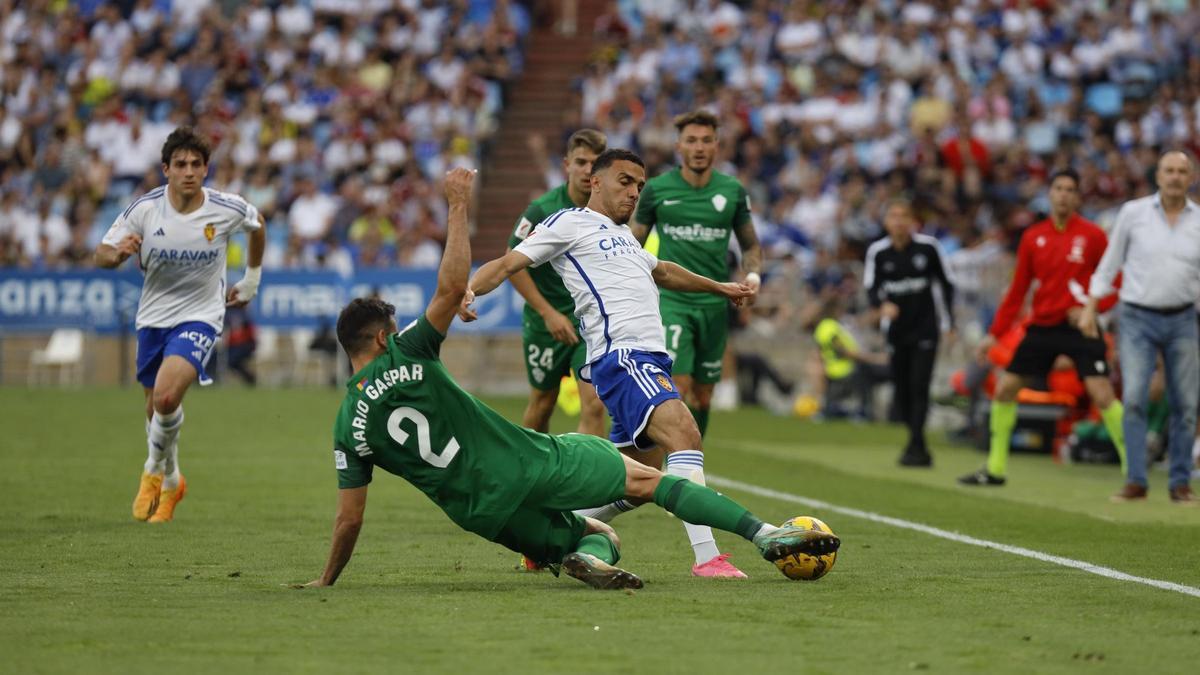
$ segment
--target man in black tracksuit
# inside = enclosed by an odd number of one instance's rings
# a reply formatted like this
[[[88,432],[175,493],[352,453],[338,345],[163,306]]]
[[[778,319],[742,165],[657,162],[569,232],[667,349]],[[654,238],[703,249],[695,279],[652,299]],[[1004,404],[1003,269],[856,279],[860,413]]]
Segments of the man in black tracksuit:
[[[866,254],[864,281],[871,305],[878,309],[886,327],[891,353],[891,364],[896,410],[909,431],[909,440],[898,462],[903,466],[929,467],[933,463],[923,434],[929,405],[929,391],[942,321],[934,294],[935,283],[940,287],[947,330],[953,330],[952,308],[954,288],[948,277],[940,247],[935,238],[916,233],[917,225],[910,203],[896,200],[885,211],[884,226],[889,236],[872,244]]]

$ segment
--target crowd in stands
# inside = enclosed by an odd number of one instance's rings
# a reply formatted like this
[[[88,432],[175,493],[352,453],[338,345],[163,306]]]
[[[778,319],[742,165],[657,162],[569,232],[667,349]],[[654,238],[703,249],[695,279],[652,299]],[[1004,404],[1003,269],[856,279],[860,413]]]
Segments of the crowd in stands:
[[[192,124],[214,142],[208,186],[245,195],[268,218],[267,268],[351,269],[381,266],[435,266],[440,256],[445,211],[435,178],[452,166],[477,167],[485,158],[509,84],[522,70],[522,43],[530,27],[529,10],[514,0],[72,0],[0,0],[0,267],[56,267],[88,265],[96,243],[133,196],[162,184],[160,150],[165,137],[176,126]],[[231,250],[231,267],[245,263]]]
[[[1083,215],[1107,226],[1124,200],[1151,193],[1154,163],[1163,148],[1200,149],[1200,6],[1180,0],[1118,0],[1111,2],[1020,0],[823,1],[787,0],[612,0],[592,28],[600,44],[578,86],[578,124],[605,130],[611,145],[634,147],[648,159],[652,176],[674,164],[672,115],[702,106],[718,114],[724,125],[721,170],[739,177],[753,199],[757,229],[779,278],[792,279],[778,295],[784,308],[805,292],[856,294],[853,270],[867,244],[881,236],[881,209],[891,198],[913,199],[925,232],[937,236],[950,256],[964,301],[984,325],[1007,280],[1005,261],[1023,229],[1048,210],[1046,178],[1052,170],[1072,166],[1082,174]]]

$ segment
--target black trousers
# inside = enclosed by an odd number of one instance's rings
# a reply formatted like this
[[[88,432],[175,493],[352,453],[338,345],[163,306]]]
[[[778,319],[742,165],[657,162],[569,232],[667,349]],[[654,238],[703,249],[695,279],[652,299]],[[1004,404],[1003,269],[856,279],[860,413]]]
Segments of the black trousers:
[[[892,345],[891,366],[895,402],[898,415],[909,431],[908,448],[914,450],[927,450],[924,434],[924,427],[928,413],[930,384],[937,352],[937,338],[919,340],[914,343]]]

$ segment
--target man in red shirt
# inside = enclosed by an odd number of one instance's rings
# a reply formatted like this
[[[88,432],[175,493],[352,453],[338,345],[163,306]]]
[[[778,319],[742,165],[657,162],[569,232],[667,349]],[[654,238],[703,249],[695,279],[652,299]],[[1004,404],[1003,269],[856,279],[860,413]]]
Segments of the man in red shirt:
[[[1020,310],[1033,280],[1039,282],[1032,301],[1032,311],[1027,331],[996,387],[990,412],[990,449],[986,468],[959,478],[961,485],[1004,485],[1011,438],[1017,415],[1016,397],[1026,378],[1046,376],[1059,354],[1071,358],[1124,463],[1125,452],[1122,430],[1123,406],[1115,397],[1106,362],[1106,345],[1101,336],[1087,338],[1076,325],[1087,298],[1088,283],[1105,250],[1108,241],[1102,229],[1075,213],[1079,202],[1079,176],[1069,169],[1053,174],[1050,184],[1051,217],[1032,225],[1021,237],[1013,280],[993,320],[989,333],[976,350],[982,361],[998,337],[1010,329]],[[1115,303],[1116,295],[1106,298],[1107,309]]]

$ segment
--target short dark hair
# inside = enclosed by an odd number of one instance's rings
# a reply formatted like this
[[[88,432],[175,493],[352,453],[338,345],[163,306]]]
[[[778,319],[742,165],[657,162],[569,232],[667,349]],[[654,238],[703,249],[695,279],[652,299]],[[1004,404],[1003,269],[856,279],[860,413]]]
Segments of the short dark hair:
[[[569,138],[567,142],[566,154],[568,155],[578,147],[585,147],[598,155],[602,153],[606,150],[607,140],[606,135],[602,132],[594,129],[586,128],[574,132]]]
[[[202,159],[204,164],[208,164],[211,150],[208,142],[191,127],[186,126],[175,129],[168,137],[162,148],[162,164],[169,165],[174,153],[181,150],[196,152]]]
[[[636,164],[644,169],[645,165],[642,159],[635,153],[629,150],[618,148],[610,148],[601,153],[594,161],[592,167],[592,176],[607,168],[617,161],[628,161]]]
[[[395,306],[378,298],[355,298],[340,313],[336,327],[337,338],[346,354],[352,356],[363,351],[373,339],[378,330],[389,327],[395,315]]]
[[[685,127],[691,125],[698,125],[712,128],[714,132],[718,130],[720,126],[720,122],[718,117],[712,113],[704,110],[696,110],[690,112],[679,114],[673,120],[673,124],[678,132],[682,132]]]
[[[1079,173],[1069,167],[1055,171],[1051,176],[1048,185],[1052,185],[1059,178],[1065,177],[1071,179],[1074,183],[1076,189],[1079,189],[1081,185]]]

